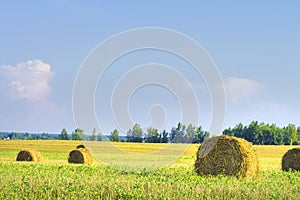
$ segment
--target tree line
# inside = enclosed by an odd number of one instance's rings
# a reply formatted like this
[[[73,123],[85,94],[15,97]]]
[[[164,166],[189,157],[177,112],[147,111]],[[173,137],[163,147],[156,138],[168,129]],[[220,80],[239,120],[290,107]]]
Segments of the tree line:
[[[66,129],[62,129],[61,134],[54,134],[44,133],[40,134],[20,133],[13,133],[15,132],[4,134],[11,139],[44,140],[79,140],[100,141],[109,140],[115,142],[134,142],[157,143],[201,143],[210,136],[210,133],[202,128],[201,126],[197,127],[191,124],[187,125],[187,126],[179,122],[176,127],[172,127],[170,131],[164,130],[160,132],[157,129],[150,127],[144,131],[139,124],[135,124],[132,128],[127,131],[126,136],[120,135],[117,129],[113,130],[109,135],[103,135],[94,128],[91,134],[84,134],[84,130],[77,128],[70,134],[67,133]],[[293,124],[289,124],[283,128],[279,127],[275,124],[267,124],[263,122],[259,123],[258,121],[253,121],[246,125],[239,123],[232,128],[230,127],[225,129],[221,134],[243,138],[254,144],[269,145],[297,145],[300,141],[300,125],[298,128]]]
[[[284,127],[280,127],[275,124],[270,124],[262,122],[260,123],[257,121],[253,121],[246,125],[241,124],[243,123],[238,123],[235,127],[231,128],[231,127],[225,129],[221,134],[233,136],[246,139],[248,141],[258,145],[296,145],[300,143],[300,125],[298,128],[293,124],[289,124]],[[196,127],[191,124],[187,126],[181,123],[177,123],[177,127],[174,127],[168,132],[165,130],[159,133],[157,129],[151,127],[147,129],[146,133],[144,133],[139,124],[135,124],[133,128],[128,130],[126,138],[126,142],[135,142],[158,143],[201,143],[211,135],[208,131],[203,130],[201,126]],[[110,141],[121,141],[118,137],[118,130],[114,130],[110,136]]]
[[[173,127],[169,132],[165,130],[160,132],[156,129],[151,127],[147,128],[146,132],[143,131],[139,124],[135,124],[132,129],[128,129],[126,136],[120,136],[119,131],[116,129],[111,132],[108,138],[110,141],[117,142],[134,142],[157,143],[202,143],[205,139],[205,138],[209,137],[209,132],[203,130],[202,126],[196,127],[191,124],[187,126],[182,124],[178,122],[177,127]],[[83,140],[84,136],[82,129],[77,128],[69,135],[65,129],[61,130],[60,139],[63,140]],[[97,133],[95,127],[91,135],[85,140],[96,141],[103,141],[104,137],[101,132]]]
[[[223,131],[223,134],[237,137],[246,139],[248,141],[254,143],[252,144],[271,145],[295,145],[299,143],[300,139],[300,125],[297,129],[294,124],[289,124],[283,128],[279,127],[275,124],[266,124],[263,122],[259,123],[258,121],[252,121],[250,124],[245,126],[241,123],[237,124],[236,126],[232,128],[228,128]]]
[[[168,133],[165,129],[161,132],[160,132],[156,129],[151,127],[147,129],[145,133],[143,131],[139,124],[135,124],[133,128],[128,130],[126,138],[126,142],[134,142],[157,143],[202,143],[205,139],[205,138],[209,137],[209,133],[208,131],[204,131],[202,127],[201,126],[197,127],[191,124],[187,126],[179,122],[176,127],[173,127]]]
[[[9,133],[5,132],[2,132],[0,135],[0,140],[6,138],[12,139],[15,140],[56,140],[60,139],[60,134],[42,133],[40,134],[36,133],[32,133],[24,132],[26,133],[13,132]]]
[[[95,127],[93,130],[90,136],[87,136],[83,134],[84,132],[85,131],[79,128],[77,128],[73,131],[72,132],[69,136],[66,130],[67,129],[62,129],[59,139],[62,140],[84,140],[97,141],[101,141],[103,140],[103,136],[101,132],[98,132],[97,134]]]

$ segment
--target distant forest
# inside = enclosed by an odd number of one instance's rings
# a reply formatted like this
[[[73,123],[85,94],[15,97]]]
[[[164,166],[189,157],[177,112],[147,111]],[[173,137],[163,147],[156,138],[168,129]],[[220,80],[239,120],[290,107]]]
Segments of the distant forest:
[[[0,139],[25,140],[74,140],[97,141],[131,142],[158,143],[201,143],[210,136],[209,132],[205,130],[200,126],[196,127],[191,124],[187,125],[187,126],[179,122],[176,127],[174,127],[169,131],[164,130],[161,132],[154,128],[149,128],[144,132],[139,124],[135,124],[132,129],[127,130],[126,136],[120,135],[117,129],[113,130],[109,135],[103,135],[95,129],[89,134],[84,134],[84,130],[77,128],[70,134],[67,133],[66,129],[62,129],[61,133],[55,134],[46,133],[36,134],[30,133],[0,132]],[[297,145],[300,141],[300,126],[298,127],[292,124],[289,124],[285,127],[279,127],[275,124],[268,124],[261,122],[253,121],[248,125],[244,125],[240,123],[233,127],[226,128],[222,134],[243,138],[254,144],[265,145]]]

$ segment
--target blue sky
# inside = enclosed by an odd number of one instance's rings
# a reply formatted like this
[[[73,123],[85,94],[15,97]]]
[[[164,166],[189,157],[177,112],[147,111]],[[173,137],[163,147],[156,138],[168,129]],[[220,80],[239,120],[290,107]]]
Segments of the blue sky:
[[[191,37],[204,47],[216,64],[223,79],[227,97],[224,128],[241,122],[246,124],[253,120],[257,120],[284,126],[290,123],[300,125],[300,95],[299,91],[300,69],[300,1],[188,1],[147,1],[95,1],[65,0],[13,1],[2,1],[0,5],[0,25],[1,29],[0,46],[0,131],[59,132],[65,127],[69,132],[75,129],[72,111],[72,91],[77,72],[86,57],[99,43],[120,32],[135,28],[150,27],[159,27],[171,29],[181,32]],[[139,90],[133,95],[129,105],[133,120],[145,126],[149,123],[148,112],[150,105],[162,104],[168,113],[165,125],[166,130],[177,123],[180,118],[179,108],[174,96],[161,88],[151,86]],[[201,118],[199,124],[207,130],[210,122],[210,99],[203,80],[195,75],[183,62],[169,56],[155,52],[142,52],[121,61],[121,66],[133,62],[135,58],[145,62],[165,62],[181,72],[192,84],[201,100],[200,107]],[[96,114],[106,135],[116,127],[109,109],[110,91],[124,71],[116,66],[104,78],[104,87],[108,91],[101,93],[101,86],[96,94]],[[107,99],[106,103],[100,100]]]

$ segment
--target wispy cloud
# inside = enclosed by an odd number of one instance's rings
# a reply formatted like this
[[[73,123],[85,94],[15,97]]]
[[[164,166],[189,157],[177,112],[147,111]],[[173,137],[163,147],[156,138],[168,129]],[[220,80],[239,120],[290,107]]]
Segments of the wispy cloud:
[[[25,62],[20,63],[15,66],[9,65],[4,65],[0,66],[0,94],[4,95],[7,97],[15,99],[24,99],[36,101],[43,101],[47,99],[52,90],[51,86],[49,84],[49,80],[53,77],[54,73],[51,69],[50,65],[40,60],[30,60]]]
[[[288,112],[288,108],[287,106],[283,104],[279,104],[274,102],[260,101],[256,102],[253,105],[255,109],[255,110],[263,112],[272,113],[272,112],[275,113],[277,112],[278,113],[284,114]]]
[[[254,95],[260,91],[265,87],[265,84],[257,82],[257,81],[249,79],[233,77],[229,77],[224,79],[224,86],[226,91],[227,99],[232,103],[238,103],[243,101],[247,101],[250,97]]]

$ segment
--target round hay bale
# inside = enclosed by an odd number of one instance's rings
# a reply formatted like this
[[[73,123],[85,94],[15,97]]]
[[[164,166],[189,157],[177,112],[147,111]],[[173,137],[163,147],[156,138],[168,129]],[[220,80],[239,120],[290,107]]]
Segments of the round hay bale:
[[[42,157],[39,151],[33,150],[21,150],[18,154],[16,160],[17,161],[25,161],[40,162],[42,159]]]
[[[68,161],[69,163],[80,164],[92,164],[93,162],[93,158],[89,150],[85,148],[77,148],[79,149],[72,150],[69,154]]]
[[[85,145],[81,144],[77,146],[76,149],[82,148],[86,148]]]
[[[195,163],[195,171],[200,175],[206,176],[207,175],[215,175],[222,174],[230,176],[242,177],[255,176],[259,170],[259,166],[256,151],[251,143],[243,139],[238,138],[224,135],[212,137],[204,141],[204,142],[199,148],[197,154],[197,159]]]
[[[287,151],[282,158],[282,170],[285,171],[289,171],[290,169],[296,171],[300,171],[300,148],[294,148]]]

